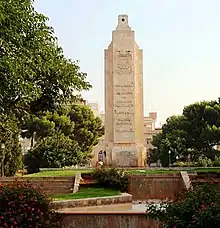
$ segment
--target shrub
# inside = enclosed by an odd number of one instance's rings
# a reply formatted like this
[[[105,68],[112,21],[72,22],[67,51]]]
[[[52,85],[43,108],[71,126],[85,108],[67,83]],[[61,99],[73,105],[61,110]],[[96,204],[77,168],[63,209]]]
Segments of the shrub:
[[[161,222],[161,227],[169,227],[184,228],[188,227],[195,228],[220,228],[220,187],[219,183],[210,182],[212,183],[201,184],[203,185],[196,185],[193,190],[192,188],[187,192],[180,193],[173,202],[165,202],[161,203],[159,207],[154,205],[147,206],[147,216],[154,219],[159,219]]]
[[[125,171],[121,169],[111,168],[102,167],[100,168],[96,168],[93,173],[92,175],[97,179],[98,183],[102,185],[104,187],[106,187],[114,189],[119,190],[122,192],[127,192],[129,187],[129,177],[125,172]]]
[[[10,185],[4,185],[0,186],[0,227],[13,227],[11,228],[18,227],[49,227],[60,227],[57,214],[54,212],[49,210],[50,199],[45,195],[41,192],[40,188],[29,183],[21,183],[15,182]]]
[[[196,163],[197,166],[200,167],[211,167],[212,165],[212,161],[206,157],[200,156],[197,162]]]
[[[179,161],[175,163],[175,166],[178,167],[185,167],[185,162]]]
[[[176,162],[175,165],[177,167],[193,167],[194,165],[194,163],[192,162],[188,162],[178,161],[180,162]]]
[[[37,165],[41,168],[60,168],[66,166],[70,166],[78,164],[82,162],[82,160],[85,160],[79,146],[77,142],[71,139],[63,134],[58,134],[60,135],[55,135],[46,137],[38,141],[32,149],[28,151],[29,159],[30,157],[29,164],[27,160],[27,166],[31,166],[30,161]]]
[[[24,163],[26,167],[28,175],[29,174],[36,173],[40,172],[40,165],[38,161],[32,154],[28,153],[29,154],[24,155]]]
[[[0,116],[0,144],[4,143],[5,144],[5,148],[0,151],[0,159],[3,160],[4,164],[4,175],[7,176],[14,176],[16,172],[22,165],[22,150],[21,146],[19,142],[19,127],[18,127],[16,118],[14,116],[10,116],[10,117],[2,113],[1,111]]]
[[[216,158],[213,162],[213,166],[216,167],[220,167],[220,157]]]

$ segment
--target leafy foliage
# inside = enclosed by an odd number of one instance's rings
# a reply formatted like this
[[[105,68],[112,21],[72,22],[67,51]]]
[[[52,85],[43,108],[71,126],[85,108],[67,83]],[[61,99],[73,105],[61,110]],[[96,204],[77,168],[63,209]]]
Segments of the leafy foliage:
[[[12,175],[18,167],[21,156],[21,151],[18,138],[21,129],[27,130],[31,137],[33,146],[33,132],[38,132],[41,137],[44,133],[48,137],[51,130],[56,130],[53,125],[52,120],[39,118],[39,112],[44,112],[49,111],[53,113],[63,105],[76,98],[73,92],[78,91],[87,90],[92,87],[86,78],[86,74],[80,71],[79,62],[74,62],[64,56],[62,48],[59,46],[52,27],[48,26],[48,18],[36,11],[33,6],[34,0],[13,0],[11,1],[0,1],[0,26],[1,30],[0,35],[0,113],[4,113],[5,117],[0,116],[0,125],[4,133],[0,133],[2,138],[6,137],[7,139],[0,139],[0,140],[6,144],[5,154],[0,154],[4,158],[7,175]],[[65,116],[54,118],[58,121],[65,120]],[[40,133],[32,127],[40,126],[41,131]],[[11,128],[14,123],[15,131],[4,129]],[[4,124],[10,124],[9,128]],[[25,121],[32,119],[29,123]],[[13,124],[10,123],[13,118]],[[57,114],[53,114],[53,118]]]
[[[21,183],[15,182],[10,185],[4,185],[0,186],[0,226],[3,227],[49,227],[60,227],[59,220],[56,213],[49,210],[49,206],[50,200],[40,189],[40,188],[29,183]]]
[[[78,145],[78,143],[72,140],[68,137],[63,134],[51,136],[44,138],[37,142],[33,149],[31,149],[28,153],[27,159],[30,159],[29,163],[35,160],[35,166],[36,168],[38,163],[39,167],[40,168],[60,168],[62,167],[75,165],[83,161],[83,156]],[[27,166],[30,166],[34,164],[31,164],[27,163]]]
[[[211,161],[212,160],[207,158],[207,157],[202,156],[200,157],[199,157],[197,161],[193,162],[176,162],[175,165],[177,167],[213,167],[211,166],[216,167],[220,167],[220,158],[217,157],[215,160]]]
[[[22,133],[23,137],[31,138],[35,133],[35,140],[40,140],[46,137],[54,135],[63,133],[64,135],[68,135],[72,133],[74,128],[74,122],[71,122],[70,118],[67,116],[62,114],[60,115],[56,112],[52,112],[47,111],[43,112],[39,112],[37,115],[33,115],[26,119],[25,124],[22,126],[25,131]]]
[[[94,146],[97,145],[99,139],[104,133],[104,128],[102,124],[102,122],[100,118],[95,116],[91,108],[85,105],[79,105],[75,104],[71,106],[71,110],[69,114],[70,120],[75,123],[75,128],[74,126],[73,134],[69,137],[71,138],[78,142],[82,152],[85,153],[89,154],[91,153]]]
[[[102,167],[100,168],[96,168],[93,173],[93,175],[103,187],[111,188],[114,189],[119,190],[122,192],[127,192],[129,188],[129,183],[130,183],[128,174],[126,174],[124,170],[120,169],[112,168],[108,168]]]
[[[216,158],[213,162],[212,165],[215,167],[220,167],[220,158]]]
[[[86,80],[86,74],[80,72],[79,66],[77,62],[73,62],[65,58],[63,54],[62,48],[58,46],[53,29],[47,25],[48,18],[43,15],[36,12],[33,6],[33,0],[19,0],[15,1],[0,1],[0,25],[1,29],[0,38],[0,87],[0,103],[1,111],[9,113],[15,113],[20,117],[27,112],[35,113],[41,110],[53,110],[65,100],[73,96],[73,90],[79,91],[84,89],[86,90],[90,88],[90,84]]]
[[[98,142],[99,137],[103,135],[104,131],[101,121],[99,117],[95,117],[92,111],[89,107],[84,105],[74,104],[64,111],[60,110],[57,112],[40,112],[38,116],[35,116],[28,119],[25,126],[27,130],[24,134],[27,137],[31,137],[35,133],[35,138],[37,142],[26,158],[26,165],[31,173],[30,166],[34,166],[34,170],[38,170],[39,167],[46,168],[69,166],[87,163],[91,156],[92,149]]]
[[[197,185],[188,191],[178,194],[177,198],[172,202],[164,202],[159,205],[161,206],[151,205],[153,204],[147,206],[147,214],[150,218],[159,219],[161,222],[161,227],[165,227],[188,228],[188,227],[195,228],[207,228],[211,227],[216,228],[220,227],[220,184],[212,182],[207,184]]]
[[[12,117],[10,119],[7,115],[1,114],[0,117],[0,145],[4,144],[6,148],[0,149],[0,158],[4,165],[4,174],[7,176],[13,176],[17,170],[17,169],[21,167],[22,155],[21,151],[21,147],[19,144],[19,130],[17,124],[16,119]]]
[[[164,124],[162,128],[162,132],[157,135],[153,137],[152,143],[156,150],[156,155],[161,161],[164,166],[168,166],[168,151],[171,151],[170,157],[171,159],[171,163],[175,162],[177,156],[183,161],[187,160],[189,155],[192,160],[195,161],[202,155],[212,160],[216,157],[220,155],[219,151],[214,149],[214,146],[220,145],[220,100],[216,101],[206,101],[192,104],[184,108],[182,115],[178,116],[172,116],[168,118],[166,124]]]

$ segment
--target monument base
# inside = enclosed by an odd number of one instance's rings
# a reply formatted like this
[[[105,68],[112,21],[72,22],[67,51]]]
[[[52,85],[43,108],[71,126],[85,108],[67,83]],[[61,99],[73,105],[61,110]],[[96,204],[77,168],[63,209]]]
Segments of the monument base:
[[[145,167],[146,165],[146,149],[143,147],[113,147],[111,151],[112,163],[113,166],[120,167]]]

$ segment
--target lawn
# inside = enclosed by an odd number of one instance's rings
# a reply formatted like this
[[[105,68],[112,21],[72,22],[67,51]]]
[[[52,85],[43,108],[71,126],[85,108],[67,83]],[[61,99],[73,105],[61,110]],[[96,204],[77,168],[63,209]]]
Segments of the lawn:
[[[192,171],[201,172],[213,172],[220,173],[220,168],[215,168],[211,167],[209,168],[197,168],[194,170]]]
[[[79,170],[64,170],[46,171],[40,171],[42,172],[26,175],[24,176],[27,177],[55,177],[55,176],[59,177],[64,176],[62,177],[69,176],[75,176],[76,174],[76,172],[87,173],[91,173],[92,171],[92,169],[81,169],[83,170],[77,169]],[[178,170],[127,170],[126,172],[130,174],[162,174],[173,173],[178,172]]]
[[[38,173],[36,173],[23,176],[26,177],[62,177],[75,176],[76,174],[76,172],[87,173],[91,173],[92,171],[92,169],[80,169],[76,170],[72,169],[73,170],[60,170],[42,171]],[[179,172],[184,169],[179,168],[178,170],[172,169],[157,169],[135,170],[127,170],[126,172],[129,174],[149,174],[147,175],[154,174],[164,174],[175,173]],[[216,172],[220,173],[220,168],[193,168],[193,167],[188,170],[190,172],[194,171],[195,172]]]
[[[209,173],[214,172],[220,173],[220,168],[208,167],[210,168],[200,168],[192,167],[187,170],[183,168],[182,170],[181,167],[178,169],[156,169],[152,170],[154,169],[142,170],[131,170],[127,171],[128,173],[133,174],[162,174],[177,173],[181,171],[196,172],[208,172],[206,173],[211,172]]]
[[[86,173],[87,173],[91,172],[91,168],[89,171],[89,169],[85,170],[87,169],[79,169],[75,170],[71,169],[73,170],[56,170],[42,171],[38,173],[30,174],[23,176],[26,177],[54,177],[71,176],[75,176],[77,172]]]
[[[119,191],[106,188],[83,188],[78,191],[79,192],[66,194],[53,195],[50,197],[54,200],[65,200],[78,199],[89,198],[100,197],[113,196],[120,195],[120,193]]]
[[[155,170],[150,169],[148,170],[127,170],[126,172],[129,174],[150,174],[148,175],[153,174],[166,174],[179,172],[179,170],[169,170],[171,169],[164,170],[160,169],[162,170],[157,169],[159,170],[155,169]]]

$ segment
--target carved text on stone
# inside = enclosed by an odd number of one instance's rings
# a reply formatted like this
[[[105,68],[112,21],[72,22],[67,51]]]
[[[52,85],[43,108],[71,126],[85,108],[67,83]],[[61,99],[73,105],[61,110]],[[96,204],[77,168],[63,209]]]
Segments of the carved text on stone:
[[[121,84],[118,84],[114,85],[114,106],[115,132],[134,132],[134,106],[135,98],[133,90],[134,89],[133,82],[127,83],[125,81],[121,80]],[[122,89],[126,89],[127,90],[122,90]]]

